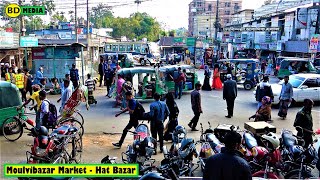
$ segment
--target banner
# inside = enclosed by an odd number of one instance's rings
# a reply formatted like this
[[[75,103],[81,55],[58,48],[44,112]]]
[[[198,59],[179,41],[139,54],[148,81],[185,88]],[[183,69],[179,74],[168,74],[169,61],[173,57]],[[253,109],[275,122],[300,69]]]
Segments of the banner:
[[[306,8],[297,8],[296,16],[295,21],[295,28],[298,29],[303,29],[307,28],[308,11],[308,9]]]
[[[312,53],[317,53],[318,46],[319,42],[319,35],[317,34],[315,34],[311,36],[310,41],[309,52]]]
[[[266,31],[280,31],[280,27],[240,27],[242,28],[228,27],[230,28],[225,28],[222,30],[227,31],[237,31],[244,32],[259,31],[265,32]]]

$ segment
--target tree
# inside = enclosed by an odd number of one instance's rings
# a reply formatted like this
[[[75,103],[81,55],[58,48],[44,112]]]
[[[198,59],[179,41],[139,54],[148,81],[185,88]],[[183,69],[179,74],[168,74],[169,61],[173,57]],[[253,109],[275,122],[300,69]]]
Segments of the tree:
[[[92,12],[90,13],[90,17],[89,19],[92,24],[97,28],[102,28],[109,27],[107,26],[111,24],[109,24],[111,19],[115,18],[114,17],[112,13],[106,6],[101,3],[96,7],[92,8]]]
[[[62,22],[66,22],[67,20],[65,16],[64,17],[64,12],[56,12],[52,17],[53,22],[57,24],[57,23]]]
[[[31,5],[44,6],[48,14],[51,16],[56,9],[55,8],[54,0],[31,0]]]
[[[25,23],[26,33],[29,34],[33,32],[34,30],[38,30],[47,28],[48,27],[41,18],[42,17],[36,16],[32,16],[28,19],[25,19]]]
[[[174,30],[170,30],[168,33],[170,37],[175,37],[176,35],[176,31]]]

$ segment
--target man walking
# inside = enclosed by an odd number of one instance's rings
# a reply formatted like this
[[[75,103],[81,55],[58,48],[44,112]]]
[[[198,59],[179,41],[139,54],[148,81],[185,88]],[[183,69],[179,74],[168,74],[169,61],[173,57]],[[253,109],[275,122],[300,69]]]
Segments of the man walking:
[[[313,130],[313,120],[312,116],[311,111],[313,107],[314,103],[311,99],[305,99],[303,108],[297,113],[295,121],[293,126],[295,127],[298,133],[297,132],[297,136],[302,137],[305,142],[304,148],[305,146],[306,148],[311,144],[313,144],[313,138],[312,140]]]
[[[70,70],[70,75],[72,83],[74,88],[77,88],[79,84],[78,85],[79,77],[78,69],[76,69],[76,65],[74,64],[72,64],[72,68]]]
[[[98,67],[99,79],[100,84],[99,87],[103,86],[102,85],[103,78],[104,74],[104,70],[103,61],[104,63],[103,57],[100,56],[100,62]]]
[[[125,93],[125,95],[127,102],[127,107],[119,113],[114,116],[117,117],[122,114],[128,111],[129,111],[130,117],[129,123],[127,125],[124,129],[121,137],[119,142],[117,143],[111,143],[116,147],[121,148],[122,145],[126,136],[128,131],[133,127],[136,128],[138,125],[138,118],[135,112],[135,110],[137,106],[137,102],[133,97],[133,95],[131,91],[129,91]]]
[[[43,79],[44,79],[43,72],[43,67],[39,67],[39,69],[36,73],[36,78],[35,76],[34,84],[40,84],[40,80]]]
[[[278,116],[283,118],[284,119],[286,118],[289,104],[292,102],[293,92],[293,88],[291,84],[289,82],[289,76],[285,76],[284,79],[284,84],[283,82],[281,92],[279,98],[280,102]]]
[[[273,99],[273,94],[271,86],[268,81],[269,81],[269,77],[268,76],[264,76],[262,82],[258,84],[256,91],[256,99],[258,102],[258,110],[259,108],[262,104],[261,102],[263,97],[266,96],[271,97],[269,98]]]
[[[18,69],[18,74],[15,75],[15,79],[16,85],[21,93],[22,97],[22,102],[25,102],[27,100],[26,95],[26,87],[25,78],[24,74],[23,74],[21,69]]]
[[[208,158],[204,171],[203,176],[203,180],[219,180],[223,179],[228,180],[251,180],[252,178],[250,167],[247,161],[242,158],[242,154],[238,150],[240,149],[241,141],[241,135],[234,131],[231,131],[226,134],[225,139],[225,147],[221,148],[221,153],[216,154]]]
[[[59,103],[61,101],[60,113],[62,113],[62,111],[67,101],[68,101],[72,94],[72,88],[70,86],[70,81],[66,79],[64,81],[63,90],[61,96],[61,97],[57,102]]]
[[[229,118],[233,117],[234,103],[235,100],[237,96],[237,84],[236,82],[232,80],[232,76],[231,74],[227,74],[227,79],[224,83],[223,90],[223,99],[226,100],[227,105],[228,115],[224,117]]]
[[[177,98],[180,99],[182,95],[183,87],[184,83],[186,80],[186,78],[184,74],[181,69],[181,67],[178,68],[178,73],[174,80],[175,84],[175,98],[179,97]]]
[[[188,125],[191,129],[193,131],[199,131],[196,128],[198,122],[200,117],[200,114],[204,112],[202,112],[201,101],[201,97],[200,92],[199,92],[201,88],[201,85],[198,81],[195,86],[195,90],[191,92],[191,103],[192,109],[194,113],[194,116]]]
[[[107,93],[106,97],[107,96],[110,98],[109,94],[111,93],[109,92],[112,84],[114,80],[115,74],[114,70],[112,69],[110,64],[108,64],[106,69],[104,70],[105,76],[105,83],[107,87]]]
[[[160,153],[162,153],[163,149],[163,135],[164,127],[163,123],[170,113],[168,107],[165,102],[159,100],[161,96],[157,93],[155,93],[154,96],[154,102],[150,104],[150,108],[151,126],[151,132],[152,136],[156,141],[157,137],[157,133],[159,137],[160,147]]]
[[[15,74],[13,72],[12,67],[9,68],[7,73],[5,73],[5,79],[6,81],[14,84],[15,80]]]

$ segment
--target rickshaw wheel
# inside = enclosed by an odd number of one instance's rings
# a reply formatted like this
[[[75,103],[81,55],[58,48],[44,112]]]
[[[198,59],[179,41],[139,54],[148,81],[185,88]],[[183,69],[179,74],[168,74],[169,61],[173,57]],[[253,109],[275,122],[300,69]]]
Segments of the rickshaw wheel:
[[[19,139],[22,136],[23,132],[23,127],[21,121],[16,117],[8,117],[3,123],[2,128],[2,132],[5,138],[9,141],[15,141]],[[11,127],[9,126],[16,126],[14,127],[19,129],[14,129]],[[12,135],[18,135],[16,136],[10,136]]]
[[[65,119],[60,120],[57,126],[62,126],[66,124],[71,124],[73,126],[77,127],[79,129],[78,134],[78,135],[82,137],[84,133],[84,128],[82,124],[75,118],[74,117],[70,117]]]
[[[253,88],[253,84],[250,82],[245,82],[244,85],[244,89],[247,90],[251,90]]]

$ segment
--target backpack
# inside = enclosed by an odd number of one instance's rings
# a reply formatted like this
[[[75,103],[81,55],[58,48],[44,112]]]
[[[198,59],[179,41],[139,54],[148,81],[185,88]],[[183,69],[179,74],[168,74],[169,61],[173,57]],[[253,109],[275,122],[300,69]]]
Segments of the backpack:
[[[55,105],[51,103],[47,100],[43,100],[49,103],[49,113],[44,116],[42,120],[42,125],[48,128],[54,128],[56,126],[57,122],[57,109]]]
[[[136,117],[141,118],[144,116],[145,110],[141,103],[140,102],[136,100],[136,106],[134,110],[134,115],[135,113]]]

